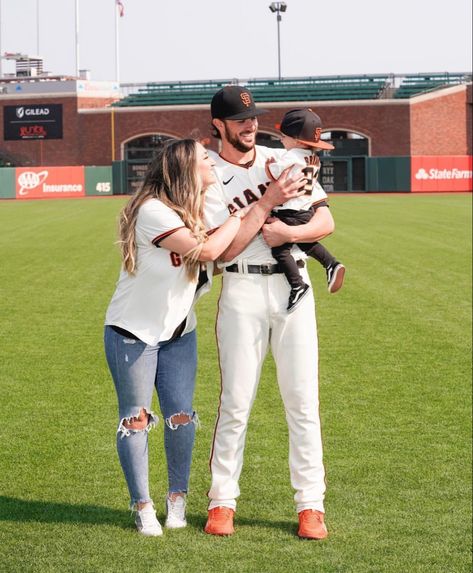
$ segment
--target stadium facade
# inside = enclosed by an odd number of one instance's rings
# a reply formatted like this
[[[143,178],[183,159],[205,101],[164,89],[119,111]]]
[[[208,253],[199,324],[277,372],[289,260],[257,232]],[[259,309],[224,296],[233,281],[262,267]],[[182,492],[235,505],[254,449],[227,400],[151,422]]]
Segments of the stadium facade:
[[[322,183],[328,191],[472,191],[472,91],[471,74],[419,74],[410,76],[346,76],[260,80],[157,83],[120,87],[113,83],[61,77],[0,79],[0,111],[2,126],[0,142],[0,182],[3,189],[16,177],[16,191],[0,192],[3,197],[18,196],[18,177],[23,176],[22,181],[39,181],[45,169],[83,166],[104,194],[132,192],[139,185],[146,166],[157,146],[168,138],[195,137],[214,150],[218,150],[219,141],[211,137],[209,105],[212,94],[223,85],[237,82],[250,88],[258,104],[269,112],[259,117],[260,128],[259,143],[279,147],[277,126],[285,112],[294,107],[309,106],[321,116],[324,126],[324,137],[332,142],[336,149],[322,155]],[[51,184],[60,189],[71,189],[79,184],[86,190],[84,170],[81,183],[59,177]],[[91,175],[93,166],[110,169],[109,183]],[[23,187],[23,195],[29,197],[35,194]]]

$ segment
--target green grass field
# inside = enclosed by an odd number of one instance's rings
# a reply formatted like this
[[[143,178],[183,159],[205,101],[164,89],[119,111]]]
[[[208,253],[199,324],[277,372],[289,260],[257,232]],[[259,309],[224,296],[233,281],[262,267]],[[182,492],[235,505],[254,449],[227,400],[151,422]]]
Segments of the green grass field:
[[[298,540],[287,462],[287,431],[271,358],[267,362],[249,428],[235,536],[217,539],[203,534],[209,482],[208,458],[219,393],[219,379],[214,338],[214,317],[220,281],[199,304],[199,372],[195,404],[203,425],[197,436],[189,501],[189,528],[166,532],[162,539],[140,538],[127,508],[127,492],[115,451],[116,399],[102,352],[102,320],[118,274],[119,258],[114,242],[117,213],[123,204],[123,198],[41,201],[1,201],[0,358],[0,572],[8,572],[218,572],[262,572],[453,573],[471,570],[471,195],[400,195],[332,196],[331,203],[338,229],[325,243],[348,267],[346,283],[340,294],[327,295],[322,268],[309,263],[318,301],[321,407],[327,475],[326,516],[331,537],[321,543]],[[150,434],[152,490],[159,516],[163,518],[166,481],[161,424]]]

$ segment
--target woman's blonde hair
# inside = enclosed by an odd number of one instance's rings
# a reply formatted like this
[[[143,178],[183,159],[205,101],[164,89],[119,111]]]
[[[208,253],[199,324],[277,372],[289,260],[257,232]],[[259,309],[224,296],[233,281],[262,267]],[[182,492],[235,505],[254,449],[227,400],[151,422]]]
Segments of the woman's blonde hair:
[[[124,269],[130,274],[134,274],[137,266],[137,250],[135,230],[139,210],[145,201],[151,198],[157,198],[176,212],[196,239],[198,243],[196,247],[187,253],[183,257],[187,275],[192,281],[197,279],[200,266],[198,258],[204,243],[207,239],[203,222],[203,191],[201,181],[197,171],[197,144],[195,140],[189,139],[167,141],[158,151],[149,167],[142,186],[128,202],[122,210],[119,219],[119,241]]]

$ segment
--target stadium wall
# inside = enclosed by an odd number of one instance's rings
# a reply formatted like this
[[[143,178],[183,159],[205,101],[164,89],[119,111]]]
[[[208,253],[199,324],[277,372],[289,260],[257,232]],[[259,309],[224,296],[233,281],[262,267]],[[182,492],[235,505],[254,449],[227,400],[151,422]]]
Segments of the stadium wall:
[[[410,191],[411,187],[401,188],[397,187],[410,179],[412,187],[419,186],[411,171],[411,162],[420,157],[465,157],[471,168],[472,140],[472,84],[451,87],[408,99],[381,99],[375,100],[261,103],[269,112],[260,117],[260,130],[277,135],[277,125],[286,111],[297,106],[311,106],[322,118],[325,130],[344,130],[361,134],[368,139],[367,174],[366,190]],[[0,140],[0,157],[7,158],[11,164],[24,167],[104,165],[108,166],[123,159],[126,142],[144,135],[161,134],[177,138],[190,136],[200,138],[212,149],[218,150],[218,140],[212,138],[208,105],[110,108],[111,98],[83,97],[77,95],[33,94],[18,96],[14,94],[2,94],[0,98],[0,122],[4,123],[4,106],[62,104],[62,139],[35,139],[16,141],[4,140],[5,125]],[[471,180],[466,185],[465,190],[471,190]],[[421,165],[419,169],[429,170]]]

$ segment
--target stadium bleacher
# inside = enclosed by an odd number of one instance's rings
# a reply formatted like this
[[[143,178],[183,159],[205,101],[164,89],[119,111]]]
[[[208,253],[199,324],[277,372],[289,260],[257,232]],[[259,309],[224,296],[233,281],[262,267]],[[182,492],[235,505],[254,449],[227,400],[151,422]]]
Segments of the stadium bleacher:
[[[406,98],[439,88],[471,81],[471,74],[430,73],[432,74],[413,74],[401,76],[375,74],[355,76],[325,76],[281,79],[251,79],[240,82],[236,79],[220,80],[178,82],[148,83],[112,105],[120,107],[209,104],[214,93],[224,85],[237,84],[249,87],[256,102],[302,101],[363,100],[381,99],[385,97]],[[396,78],[400,78],[399,87],[394,87]]]
[[[461,74],[439,73],[431,73],[427,74],[409,74],[403,77],[400,85],[393,96],[396,98],[408,98],[452,85],[471,82],[471,75]]]
[[[246,84],[253,94],[255,101],[265,101],[269,102],[280,101],[299,101],[355,99],[377,99],[385,88],[388,76],[334,76],[299,78],[294,78],[286,80],[249,80]]]

